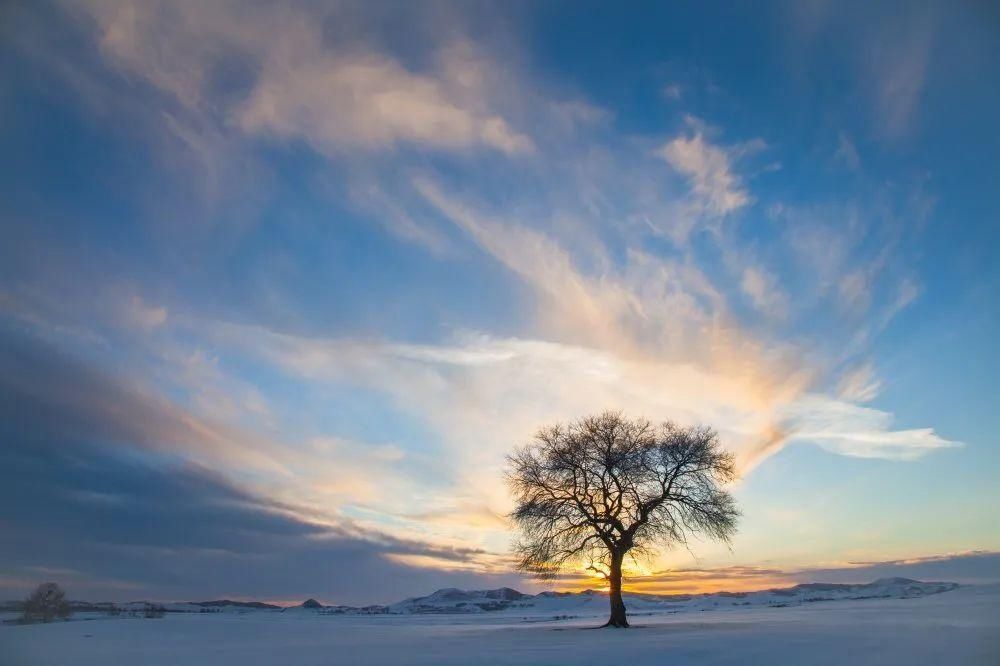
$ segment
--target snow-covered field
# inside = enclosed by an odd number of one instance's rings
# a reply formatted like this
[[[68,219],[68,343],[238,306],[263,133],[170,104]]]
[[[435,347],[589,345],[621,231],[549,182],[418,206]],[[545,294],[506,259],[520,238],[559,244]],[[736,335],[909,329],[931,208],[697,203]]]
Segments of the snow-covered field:
[[[300,608],[281,611],[258,610],[211,613],[169,613],[162,619],[100,617],[46,625],[0,626],[0,664],[7,666],[62,664],[202,664],[247,666],[257,664],[518,664],[624,663],[633,666],[644,664],[975,664],[1000,665],[1000,586],[971,586],[920,596],[860,599],[824,597],[813,589],[783,597],[792,603],[748,597],[699,597],[686,602],[656,603],[635,599],[629,604],[633,630],[594,630],[607,613],[606,598],[594,594],[541,598],[539,604],[513,605],[499,611],[452,614],[433,613],[376,615],[334,614]]]

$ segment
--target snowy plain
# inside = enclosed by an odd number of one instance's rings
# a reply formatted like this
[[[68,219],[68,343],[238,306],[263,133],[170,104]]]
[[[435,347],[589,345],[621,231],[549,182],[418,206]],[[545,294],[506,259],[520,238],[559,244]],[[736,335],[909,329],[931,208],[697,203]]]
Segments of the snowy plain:
[[[205,613],[169,613],[161,619],[103,617],[29,626],[0,625],[0,663],[5,666],[143,664],[154,666],[191,663],[240,666],[291,663],[301,666],[337,664],[573,664],[592,663],[661,664],[843,664],[1000,665],[1000,585],[960,587],[949,591],[908,598],[832,599],[780,606],[697,603],[678,606],[631,603],[633,628],[626,630],[594,629],[606,616],[606,597],[562,596],[535,608],[513,607],[494,612],[367,615],[311,612],[307,609]]]

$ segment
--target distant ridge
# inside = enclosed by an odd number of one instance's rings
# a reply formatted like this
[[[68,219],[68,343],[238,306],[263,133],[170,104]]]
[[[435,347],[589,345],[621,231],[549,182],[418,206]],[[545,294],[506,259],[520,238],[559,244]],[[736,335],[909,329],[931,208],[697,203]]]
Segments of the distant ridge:
[[[568,613],[603,611],[608,603],[606,592],[589,589],[581,592],[563,592],[547,591],[532,595],[507,587],[486,590],[463,590],[456,588],[442,588],[426,596],[414,597],[389,605],[350,606],[340,605],[326,606],[312,597],[299,605],[287,607],[256,601],[235,601],[227,599],[196,602],[171,602],[154,604],[169,613],[230,612],[240,613],[273,611],[326,615],[373,615],[462,614],[509,611],[527,614],[569,617]],[[804,583],[785,588],[776,588],[747,592],[725,592],[690,594],[664,594],[624,593],[630,610],[649,612],[705,611],[737,607],[785,607],[817,602],[890,598],[907,599],[946,592],[961,586],[951,582],[925,582],[893,576],[862,584],[822,583]],[[76,612],[106,613],[115,611],[134,612],[141,611],[153,602],[116,603],[70,602]],[[24,602],[12,601],[0,604],[0,610],[9,611],[19,610]]]
[[[706,610],[736,606],[764,606],[779,607],[824,601],[872,599],[877,598],[912,598],[945,592],[960,587],[954,582],[923,582],[899,577],[881,579],[865,584],[805,583],[790,587],[746,592],[723,592],[696,594],[664,594],[625,593],[628,604],[638,610]],[[396,614],[460,614],[509,610],[540,611],[544,610],[559,611],[581,610],[594,604],[606,604],[606,592],[589,589],[581,592],[542,592],[535,595],[525,594],[511,588],[466,591],[454,588],[442,588],[429,595],[410,598],[387,607],[385,612]],[[351,612],[350,607],[337,607],[336,613]],[[371,612],[371,606],[363,612]]]
[[[192,605],[209,608],[218,607],[228,607],[271,610],[278,610],[282,608],[281,606],[257,601],[250,601],[246,602],[224,599],[218,600],[195,602],[190,602]]]

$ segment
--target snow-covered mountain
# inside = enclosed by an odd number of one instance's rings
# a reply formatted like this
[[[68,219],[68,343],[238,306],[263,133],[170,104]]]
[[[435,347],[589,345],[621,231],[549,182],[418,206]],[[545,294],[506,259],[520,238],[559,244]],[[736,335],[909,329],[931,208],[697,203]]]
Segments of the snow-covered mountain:
[[[901,578],[887,578],[864,584],[840,584],[818,583],[801,584],[793,587],[743,593],[721,593],[686,595],[624,594],[630,613],[653,612],[672,612],[733,607],[760,606],[780,607],[822,601],[858,599],[919,597],[955,589],[958,584],[945,582],[924,582]],[[343,606],[326,608],[323,612],[342,613],[436,614],[459,614],[501,612],[506,611],[527,614],[565,614],[588,613],[592,610],[603,610],[608,604],[606,593],[590,590],[578,593],[546,592],[531,596],[510,588],[467,591],[446,587],[427,596],[411,598],[388,606],[377,606],[358,609]]]
[[[282,613],[308,615],[395,615],[508,613],[530,618],[560,618],[603,614],[608,611],[607,593],[591,590],[580,592],[547,592],[531,595],[506,588],[467,591],[454,588],[444,588],[426,596],[409,598],[393,604],[362,606],[324,605],[311,598],[299,605],[283,608],[272,604],[229,600],[154,603],[142,601],[118,604],[102,603],[98,604],[78,603],[73,606],[77,612],[108,614],[141,614],[152,608],[168,613]],[[870,599],[901,599],[926,596],[956,589],[959,584],[947,582],[923,582],[905,578],[884,578],[865,584],[806,583],[791,587],[741,593],[726,592],[686,595],[661,595],[626,593],[623,597],[631,615],[717,610],[746,607],[786,607],[816,602]],[[11,602],[0,610],[19,611],[20,602]]]
[[[507,587],[491,590],[465,591],[454,588],[440,589],[428,596],[411,598],[389,606],[389,611],[395,613],[447,613],[484,612],[502,610],[512,607],[520,607],[519,601],[533,599],[532,595],[527,595]]]

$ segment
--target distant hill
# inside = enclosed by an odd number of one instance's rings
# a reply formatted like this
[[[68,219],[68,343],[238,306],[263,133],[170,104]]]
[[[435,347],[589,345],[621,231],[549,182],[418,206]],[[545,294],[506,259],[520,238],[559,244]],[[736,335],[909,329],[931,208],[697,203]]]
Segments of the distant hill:
[[[445,613],[491,611],[500,610],[510,607],[512,603],[533,597],[507,587],[490,590],[465,591],[454,588],[445,588],[423,597],[410,598],[389,606],[390,612],[413,613]]]
[[[210,613],[285,612],[326,615],[421,614],[460,614],[502,612],[569,617],[576,613],[604,611],[608,603],[606,593],[592,590],[580,592],[543,592],[533,595],[505,587],[486,590],[465,590],[445,587],[425,596],[409,598],[391,605],[347,606],[340,605],[326,606],[312,597],[298,606],[286,607],[255,601],[214,600],[210,601],[153,604],[170,613]],[[893,598],[913,598],[946,592],[960,586],[949,582],[925,582],[904,578],[885,578],[862,584],[806,583],[790,587],[749,592],[665,595],[625,593],[625,601],[631,613],[700,611],[738,607],[785,607],[817,602]],[[72,602],[73,611],[97,613],[140,612],[151,602],[141,601],[118,604],[107,603]],[[14,611],[20,609],[22,602],[0,603],[0,610]]]
[[[201,607],[227,607],[270,610],[279,610],[283,607],[276,605],[262,602],[254,601],[243,602],[225,599],[218,600],[195,602],[189,602],[193,605]]]
[[[631,611],[662,611],[703,610],[739,606],[765,606],[778,607],[825,601],[882,598],[911,598],[944,592],[957,588],[958,584],[946,582],[924,582],[901,578],[887,578],[864,584],[845,584],[811,583],[791,587],[751,592],[667,595],[625,593],[625,601]],[[459,614],[503,611],[507,610],[529,612],[546,611],[570,613],[608,604],[606,593],[592,590],[577,593],[547,592],[531,595],[509,588],[490,590],[466,591],[453,588],[444,588],[426,596],[410,598],[387,607],[387,612],[402,614]]]

